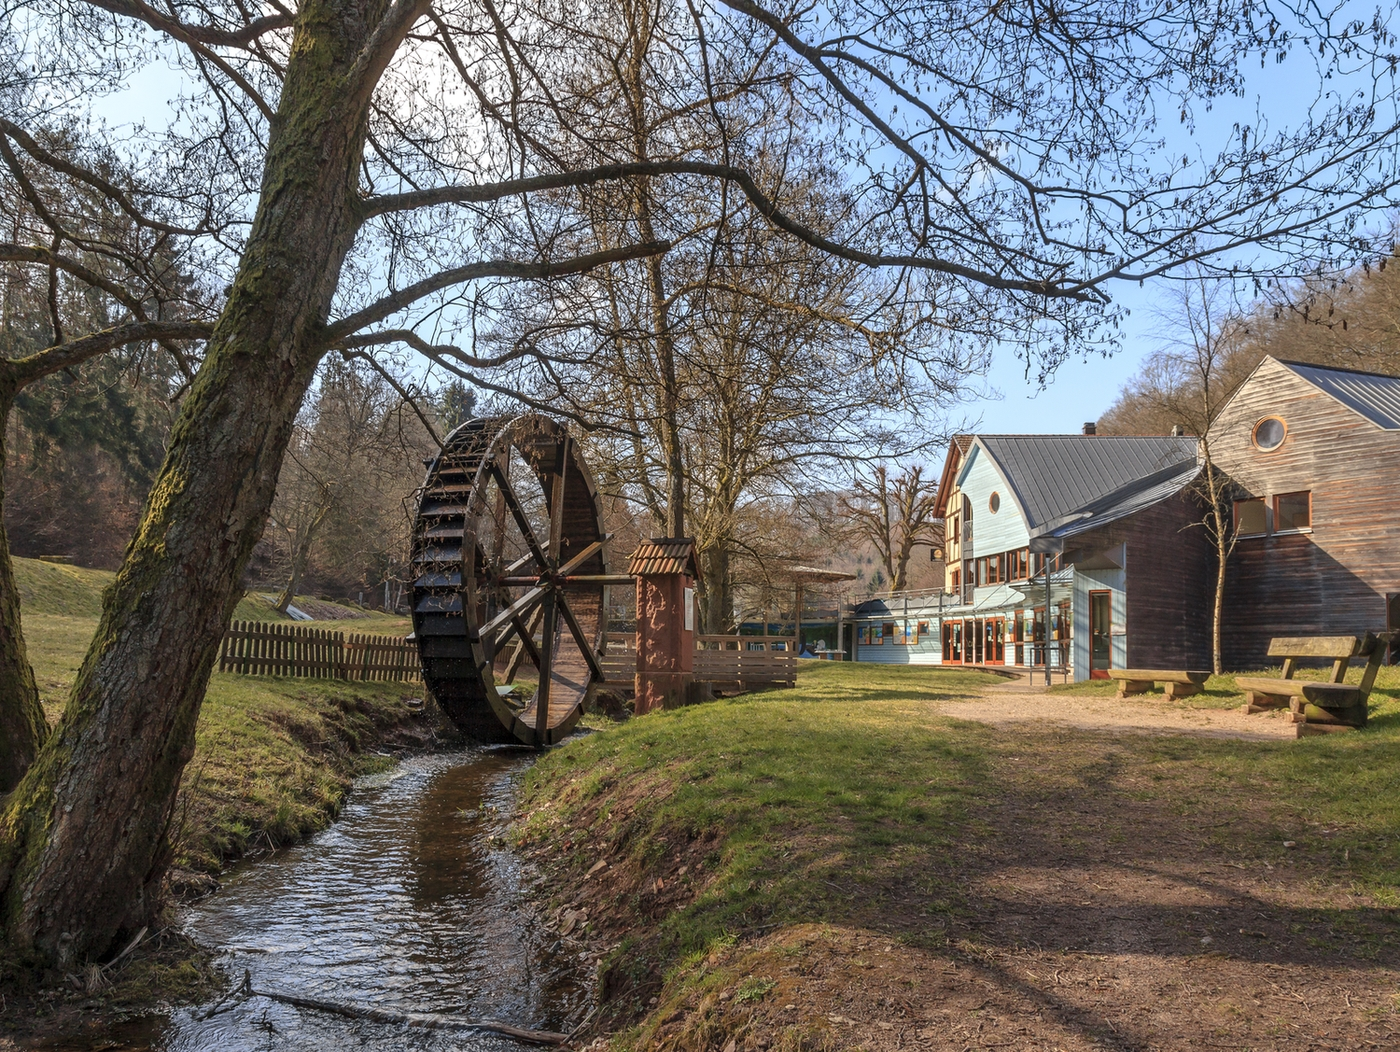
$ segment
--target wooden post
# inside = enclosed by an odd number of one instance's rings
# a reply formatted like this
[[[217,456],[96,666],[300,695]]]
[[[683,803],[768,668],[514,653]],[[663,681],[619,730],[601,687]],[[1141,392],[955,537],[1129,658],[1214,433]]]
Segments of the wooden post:
[[[796,582],[795,595],[795,609],[794,616],[795,624],[794,639],[795,653],[800,656],[802,649],[802,610],[804,594],[804,586],[800,579]]]

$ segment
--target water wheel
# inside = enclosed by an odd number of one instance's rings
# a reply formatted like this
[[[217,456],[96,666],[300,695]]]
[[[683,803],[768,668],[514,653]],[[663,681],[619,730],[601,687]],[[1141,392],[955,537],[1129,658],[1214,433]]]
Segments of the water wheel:
[[[575,443],[561,424],[535,413],[517,417],[472,419],[452,432],[427,470],[413,533],[412,617],[426,684],[448,716],[469,736],[486,741],[517,741],[536,746],[554,744],[571,731],[594,684],[603,678],[599,658],[605,632],[604,585],[617,582],[608,574],[596,487]]]

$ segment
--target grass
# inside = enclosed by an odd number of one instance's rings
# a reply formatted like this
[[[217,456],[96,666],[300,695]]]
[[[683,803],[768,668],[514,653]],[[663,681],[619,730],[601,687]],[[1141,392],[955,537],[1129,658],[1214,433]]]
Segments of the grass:
[[[705,958],[738,938],[796,924],[856,924],[917,941],[941,930],[936,919],[969,911],[968,885],[957,872],[997,837],[997,809],[1091,799],[1100,807],[1065,843],[1129,837],[1123,850],[1150,856],[1159,845],[1120,815],[1145,807],[1192,848],[1255,865],[1306,865],[1314,884],[1367,895],[1380,906],[1400,905],[1400,706],[1393,683],[1374,695],[1372,725],[1362,733],[1273,742],[1183,736],[1100,735],[1054,730],[1001,730],[936,714],[928,703],[973,692],[996,679],[973,671],[825,663],[801,667],[797,688],[719,701],[600,728],[547,754],[526,777],[521,843],[539,845],[556,882],[577,894],[581,877],[599,859],[609,859],[614,886],[593,893],[634,932],[612,956],[610,966],[641,984],[646,974],[696,977]],[[657,876],[699,892],[660,910],[648,896]]]
[[[388,737],[419,718],[406,702],[423,696],[420,683],[363,683],[242,676],[215,672],[211,677],[196,733],[196,754],[186,769],[176,815],[176,865],[198,871],[216,872],[224,861],[254,848],[276,846],[295,841],[324,826],[337,814],[352,778],[390,762],[378,753]],[[107,572],[17,558],[15,562],[27,648],[50,723],[59,719],[100,615],[101,593],[115,575]],[[384,615],[335,623],[337,629],[367,633],[403,631],[408,621]],[[235,617],[262,601],[244,598]]]

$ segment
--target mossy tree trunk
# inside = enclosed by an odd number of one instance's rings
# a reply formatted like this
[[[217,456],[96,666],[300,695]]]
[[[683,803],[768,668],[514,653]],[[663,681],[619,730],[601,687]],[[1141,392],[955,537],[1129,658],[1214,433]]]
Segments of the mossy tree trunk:
[[[20,617],[20,602],[3,521],[0,516],[0,795],[13,789],[33,762],[47,733],[48,727],[39,699],[36,681],[28,658]],[[4,508],[3,467],[5,461],[5,425],[18,387],[8,375],[0,379],[0,508]]]
[[[182,770],[192,755],[196,722],[217,647],[238,597],[237,583],[263,527],[295,416],[323,350],[325,325],[343,263],[358,226],[355,201],[369,99],[376,79],[419,9],[370,0],[309,0],[300,5],[276,119],[271,126],[258,208],[229,298],[207,346],[206,357],[171,434],[169,451],[118,576],[104,599],[103,615],[62,720],[0,815],[0,919],[11,948],[61,965],[104,953],[121,933],[148,921],[168,859],[167,831]]]

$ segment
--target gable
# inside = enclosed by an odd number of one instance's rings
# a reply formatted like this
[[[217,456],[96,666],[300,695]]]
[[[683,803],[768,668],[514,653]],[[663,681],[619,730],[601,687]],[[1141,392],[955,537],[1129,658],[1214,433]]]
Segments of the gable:
[[[995,435],[978,437],[977,443],[994,460],[1014,492],[1031,534],[1041,534],[1081,515],[1084,509],[1100,507],[1111,501],[1120,501],[1142,485],[1158,483],[1188,473],[1195,474],[1197,442],[1195,438],[1162,436]]]

